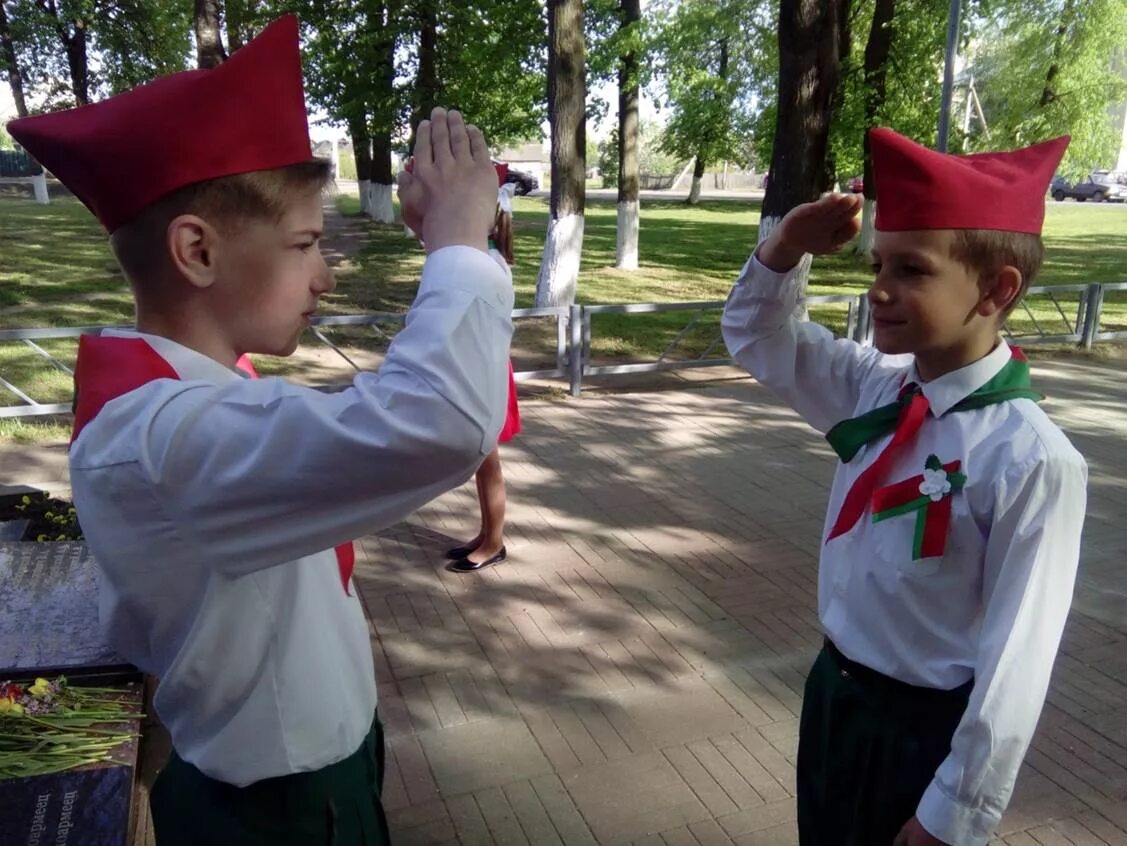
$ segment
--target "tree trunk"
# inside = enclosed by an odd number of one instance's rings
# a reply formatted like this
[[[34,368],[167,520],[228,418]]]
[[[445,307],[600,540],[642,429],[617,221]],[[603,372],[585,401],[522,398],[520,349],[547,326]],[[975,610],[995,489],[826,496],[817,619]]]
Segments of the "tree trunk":
[[[195,0],[195,34],[196,38],[198,67],[202,69],[216,67],[228,58],[222,46],[220,16],[220,0]]]
[[[638,151],[639,129],[639,56],[632,48],[621,56],[618,70],[619,92],[619,115],[618,132],[619,154],[616,267],[627,270],[638,269],[639,207],[639,160]],[[638,27],[641,18],[640,0],[621,0],[621,30]]]
[[[75,15],[74,20],[66,21],[59,17],[56,3],[52,0],[44,9],[54,16],[55,28],[67,58],[73,93],[77,106],[89,105],[89,76],[87,54],[87,21],[80,15]]]
[[[26,117],[28,113],[23,88],[23,79],[20,71],[14,43],[12,39],[4,3],[0,0],[0,66],[4,71],[7,77],[18,117]]]
[[[536,306],[571,305],[575,300],[584,230],[586,129],[585,121],[586,69],[583,0],[548,0],[549,42],[548,78],[548,101],[551,130],[551,169],[552,177],[549,224],[536,293]]]
[[[249,24],[249,17],[248,0],[224,0],[224,15],[228,54],[232,54],[243,46],[249,38],[248,28]]]
[[[779,19],[779,59],[778,110],[772,155],[758,236],[761,243],[787,212],[799,204],[816,200],[830,185],[826,170],[829,131],[839,95],[842,58],[847,47],[849,0],[781,0]],[[801,261],[799,273],[804,289],[810,262],[809,255]]]
[[[362,116],[349,118],[348,124],[353,146],[361,208],[361,213],[371,217],[371,193],[372,159],[371,139],[369,133],[366,119]]]
[[[396,119],[395,72],[396,29],[393,23],[400,10],[394,3],[387,3],[382,10],[384,17],[378,42],[374,46],[376,53],[372,65],[375,70],[373,101],[372,147],[373,151],[369,215],[378,222],[391,224],[395,221],[393,201],[394,177],[392,170],[392,150]]]
[[[876,0],[873,19],[864,55],[865,107],[865,124],[866,130],[877,125],[886,97],[887,65],[893,41],[896,0]],[[875,238],[875,181],[868,132],[866,131],[863,141],[864,156],[863,179],[864,201],[861,235],[856,248],[856,253],[866,257],[870,256]]]
[[[436,0],[417,0],[416,13],[419,36],[419,54],[410,131],[409,149],[413,150],[418,125],[420,121],[429,117],[434,107],[439,104],[439,85],[437,66],[438,40],[438,21]]]
[[[706,162],[703,152],[698,154],[695,158],[691,188],[686,203],[692,205],[698,204],[701,192],[701,185],[706,167]]]
[[[1060,62],[1065,44],[1066,37],[1070,28],[1075,4],[1075,0],[1066,0],[1055,32],[1053,47],[1053,59],[1047,72],[1044,87],[1038,104],[1043,109],[1055,100],[1057,96],[1054,85],[1060,70]]]

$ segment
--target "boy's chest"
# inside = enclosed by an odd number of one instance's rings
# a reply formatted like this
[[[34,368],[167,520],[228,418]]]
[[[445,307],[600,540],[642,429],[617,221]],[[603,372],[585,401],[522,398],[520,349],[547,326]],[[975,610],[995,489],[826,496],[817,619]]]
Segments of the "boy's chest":
[[[916,438],[898,449],[870,491],[861,478],[887,447],[887,437],[868,444],[848,464],[839,464],[831,495],[827,526],[832,526],[856,488],[866,488],[865,510],[851,530],[825,544],[822,557],[833,565],[834,580],[865,578],[875,587],[891,590],[913,585],[926,590],[931,585],[978,592],[993,519],[998,483],[1007,466],[1006,452],[989,422],[997,415],[970,412],[929,420]]]

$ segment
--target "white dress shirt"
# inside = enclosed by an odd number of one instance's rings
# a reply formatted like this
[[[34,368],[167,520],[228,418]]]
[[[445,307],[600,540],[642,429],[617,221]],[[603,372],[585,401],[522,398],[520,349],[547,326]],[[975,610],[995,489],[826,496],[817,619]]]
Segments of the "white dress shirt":
[[[969,705],[954,735],[951,750],[922,799],[916,815],[927,830],[947,844],[985,845],[1008,803],[1022,759],[1036,727],[1073,593],[1086,500],[1087,467],[1082,457],[1032,400],[1018,399],[969,411],[945,413],[999,372],[1011,358],[1011,350],[1003,341],[985,358],[920,386],[932,409],[915,441],[905,445],[881,484],[891,484],[921,474],[930,453],[944,463],[960,460],[966,486],[952,496],[953,510],[944,555],[913,561],[914,513],[874,523],[869,511],[844,535],[822,545],[819,569],[819,615],[826,634],[847,657],[906,683],[949,690],[975,679]],[[847,340],[835,339],[825,327],[796,319],[800,290],[793,273],[773,273],[752,256],[730,294],[723,319],[723,333],[732,357],[823,434],[839,422],[895,401],[902,383],[920,382],[911,356],[887,356]],[[892,433],[863,447],[849,464],[838,464],[829,499],[824,541],[852,484],[889,442]]]
[[[468,479],[495,444],[505,414],[513,296],[510,275],[492,257],[471,248],[446,248],[428,256],[415,302],[378,372],[360,374],[344,392],[326,393],[273,378],[249,380],[205,356],[163,338],[141,335],[181,377],[154,381],[109,402],[74,442],[69,459],[75,501],[89,547],[106,575],[100,602],[103,629],[110,645],[140,668],[161,678],[154,705],[179,755],[213,778],[241,786],[269,777],[322,768],[356,751],[370,726],[377,701],[368,627],[354,586],[345,594],[333,547],[399,521],[430,499]]]

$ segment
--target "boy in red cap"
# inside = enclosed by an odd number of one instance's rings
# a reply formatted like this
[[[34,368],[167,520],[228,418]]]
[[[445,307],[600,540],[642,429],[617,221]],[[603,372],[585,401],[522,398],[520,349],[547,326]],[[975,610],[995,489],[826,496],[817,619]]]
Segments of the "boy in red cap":
[[[791,270],[805,254],[831,253],[857,233],[858,198],[834,195],[792,210],[752,255],[730,296],[723,319],[724,338],[734,358],[821,432],[841,459],[832,486],[819,568],[819,614],[826,640],[806,682],[798,754],[798,822],[802,846],[978,846],[988,841],[1006,806],[1040,713],[1071,600],[1085,510],[1087,473],[1085,461],[1035,403],[1026,361],[1000,338],[1001,326],[1041,266],[1045,191],[1068,142],[1062,138],[1019,151],[960,157],[936,153],[886,129],[870,133],[877,193],[874,281],[868,294],[874,324],[874,348],[834,338],[826,328],[796,319],[800,291]]]
[[[281,18],[217,69],[183,72],[84,108],[12,122],[9,131],[101,219],[137,300],[137,330],[82,338],[76,370],[75,434],[70,457],[72,487],[89,546],[104,572],[100,609],[108,641],[125,657],[160,680],[154,703],[175,747],[150,796],[159,844],[383,844],[389,839],[379,796],[384,754],[367,621],[351,580],[354,538],[398,521],[435,496],[467,480],[495,444],[504,419],[512,294],[508,271],[486,251],[496,201],[496,177],[482,133],[441,108],[419,126],[414,172],[400,183],[404,217],[425,239],[428,254],[417,297],[379,372],[360,374],[346,391],[328,394],[247,373],[246,353],[289,354],[334,280],[318,248],[329,165],[311,158],[302,88],[297,22]]]

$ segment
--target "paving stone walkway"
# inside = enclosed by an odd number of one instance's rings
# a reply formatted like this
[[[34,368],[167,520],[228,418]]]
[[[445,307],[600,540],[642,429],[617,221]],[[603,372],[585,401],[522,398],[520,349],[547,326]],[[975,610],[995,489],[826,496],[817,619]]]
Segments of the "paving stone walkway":
[[[470,485],[445,496],[400,525],[366,539],[357,578],[370,618],[390,754],[385,798],[397,844],[796,844],[793,768],[803,679],[820,643],[815,614],[816,554],[833,460],[825,444],[757,385],[746,379],[698,390],[585,397],[579,402],[525,402],[525,432],[503,452],[510,493],[509,563],[479,574],[461,577],[442,570],[442,550],[476,533],[476,502]],[[1114,846],[1127,843],[1127,527],[1127,385],[1117,367],[1057,362],[1036,365],[1036,383],[1051,396],[1047,408],[1089,460],[1092,478],[1082,574],[1048,704],[996,844],[1012,846]]]

